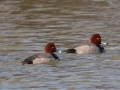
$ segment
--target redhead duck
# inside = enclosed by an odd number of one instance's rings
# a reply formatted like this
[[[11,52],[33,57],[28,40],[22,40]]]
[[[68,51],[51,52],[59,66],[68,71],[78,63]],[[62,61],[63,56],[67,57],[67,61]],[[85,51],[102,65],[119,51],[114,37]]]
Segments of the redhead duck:
[[[98,34],[95,34],[91,35],[87,43],[82,44],[79,46],[78,47],[65,50],[62,51],[68,53],[73,53],[84,54],[88,54],[97,53],[101,53],[105,52],[104,48],[101,44],[101,36]]]
[[[44,53],[35,54],[25,59],[22,63],[23,65],[28,64],[39,64],[51,61],[52,60],[60,60],[58,56],[55,54],[53,53],[57,51],[56,47],[55,47],[54,43],[49,43],[45,46],[44,51]]]

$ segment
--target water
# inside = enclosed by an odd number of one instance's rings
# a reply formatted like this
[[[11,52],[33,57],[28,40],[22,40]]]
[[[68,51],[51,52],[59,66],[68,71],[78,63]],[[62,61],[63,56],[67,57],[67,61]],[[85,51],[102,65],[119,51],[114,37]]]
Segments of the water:
[[[119,41],[120,35],[120,0],[1,0],[0,3],[0,90],[12,90],[16,89],[21,90],[77,90],[119,90],[120,86],[120,46],[119,48],[120,39]],[[36,53],[43,52],[43,48],[47,42],[54,42],[59,50],[63,50],[88,40],[89,36],[94,33],[100,33],[102,37],[102,42],[109,42],[109,46],[105,45],[106,53],[102,54],[79,55],[75,54],[66,54],[62,53],[62,54],[57,53],[61,60],[60,63],[56,61],[44,64],[38,65],[27,65],[23,66],[21,62],[27,57]]]

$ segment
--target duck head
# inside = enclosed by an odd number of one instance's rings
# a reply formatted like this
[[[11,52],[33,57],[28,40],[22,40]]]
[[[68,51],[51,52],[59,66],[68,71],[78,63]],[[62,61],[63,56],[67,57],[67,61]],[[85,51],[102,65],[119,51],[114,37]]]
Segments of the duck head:
[[[101,44],[101,38],[100,34],[94,34],[90,36],[89,42],[94,44],[98,46]]]
[[[45,53],[49,53],[52,54],[57,51],[56,47],[54,43],[49,43],[45,46],[44,51]]]

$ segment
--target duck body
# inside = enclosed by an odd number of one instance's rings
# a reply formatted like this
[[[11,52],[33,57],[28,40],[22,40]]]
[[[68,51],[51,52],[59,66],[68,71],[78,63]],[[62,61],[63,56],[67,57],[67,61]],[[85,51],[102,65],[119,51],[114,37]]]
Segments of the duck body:
[[[44,53],[41,53],[35,54],[25,59],[22,63],[23,65],[28,64],[39,64],[47,62],[54,60],[59,60],[57,61],[61,60],[59,58],[56,54],[53,53],[57,51],[55,45],[52,43],[48,43],[45,47],[44,49]]]
[[[70,53],[84,54],[88,54],[97,53],[104,53],[105,51],[104,47],[101,45],[101,38],[99,34],[93,34],[90,38],[88,42],[84,43],[82,43],[79,45],[77,47],[65,50],[63,50],[63,52]]]
[[[84,43],[86,44],[82,44],[75,48],[74,48],[76,51],[76,53],[81,54],[88,54],[97,53],[101,53],[105,52],[103,47],[101,46],[99,47],[92,43]],[[101,48],[100,49],[100,47],[101,47]]]
[[[55,54],[51,55],[53,54],[45,53],[37,53],[39,54],[35,54],[25,59],[22,63],[23,65],[26,64],[39,64],[47,62],[58,59],[59,60],[58,56]]]

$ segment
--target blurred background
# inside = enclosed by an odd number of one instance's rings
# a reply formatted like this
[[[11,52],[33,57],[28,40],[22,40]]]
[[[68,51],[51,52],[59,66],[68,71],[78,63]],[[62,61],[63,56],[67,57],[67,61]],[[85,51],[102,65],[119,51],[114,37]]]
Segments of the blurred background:
[[[119,90],[120,86],[120,49],[119,45],[120,41],[120,0],[0,0],[0,90],[11,90],[15,89],[22,90],[54,90],[111,90]],[[36,53],[42,53],[45,45],[49,42],[54,42],[56,46],[59,50],[63,50],[83,42],[87,42],[91,34],[98,33],[101,35],[103,42],[108,42],[109,44],[104,46],[107,53],[101,54],[95,54],[85,55],[57,53],[61,60],[60,62],[52,62],[39,65],[28,65],[22,66],[21,62],[27,57]]]

